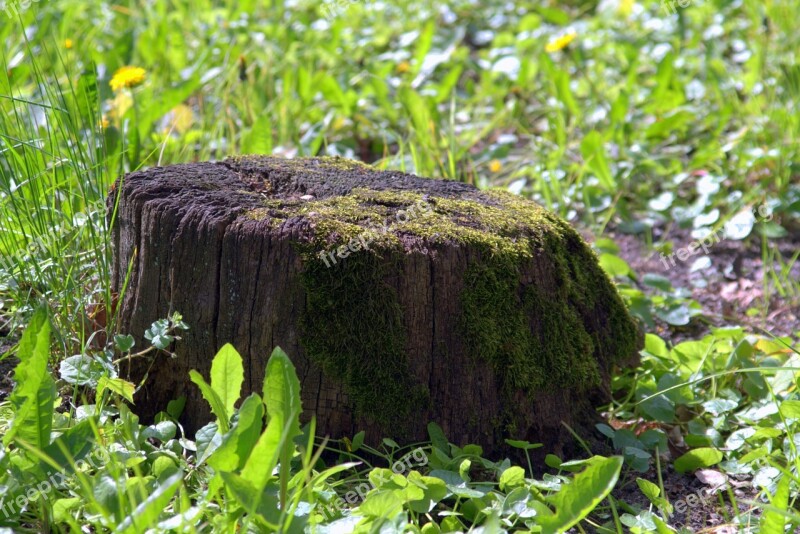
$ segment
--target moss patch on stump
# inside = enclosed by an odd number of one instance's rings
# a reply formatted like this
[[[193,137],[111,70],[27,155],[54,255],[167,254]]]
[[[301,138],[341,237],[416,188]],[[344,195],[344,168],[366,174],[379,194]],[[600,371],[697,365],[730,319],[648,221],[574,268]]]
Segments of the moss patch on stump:
[[[580,391],[597,387],[612,365],[630,360],[637,350],[638,334],[612,283],[599,267],[595,255],[573,228],[561,219],[532,202],[502,191],[479,191],[465,184],[428,180],[399,173],[377,171],[365,165],[337,158],[287,159],[244,157],[230,160],[225,164],[253,180],[250,194],[261,196],[260,206],[248,210],[247,216],[274,227],[301,222],[307,229],[306,239],[298,244],[304,263],[303,281],[307,294],[302,343],[308,355],[328,374],[343,382],[359,413],[387,426],[426,406],[428,397],[425,385],[414,382],[409,371],[403,317],[397,293],[387,281],[398,276],[403,257],[416,251],[434,255],[441,247],[463,247],[475,259],[463,275],[459,330],[472,357],[491,363],[504,397],[510,401],[520,390],[530,394],[556,388],[573,388]],[[316,178],[311,188],[303,175]]]

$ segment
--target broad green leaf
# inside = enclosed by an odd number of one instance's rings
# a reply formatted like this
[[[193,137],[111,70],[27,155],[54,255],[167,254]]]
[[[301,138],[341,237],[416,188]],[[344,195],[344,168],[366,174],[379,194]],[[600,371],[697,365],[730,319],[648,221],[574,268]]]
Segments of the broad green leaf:
[[[148,530],[156,525],[160,516],[164,511],[183,482],[183,472],[178,472],[162,482],[143,502],[138,505],[134,511],[123,520],[115,530],[114,533],[124,534],[144,532]]]
[[[198,464],[203,464],[217,448],[221,445],[222,439],[222,434],[217,423],[211,422],[201,428],[196,432],[195,441],[197,453]]]
[[[692,450],[684,454],[674,461],[674,467],[676,471],[683,473],[705,467],[709,467],[718,463],[724,458],[722,452],[716,449],[707,447]]]
[[[613,489],[618,479],[623,463],[623,458],[618,456],[607,458],[597,456],[591,459],[588,467],[583,471],[575,476],[570,484],[563,486],[561,490],[552,496],[547,498],[548,502],[555,507],[556,511],[551,515],[543,515],[539,520],[544,534],[564,532],[586,517]]]
[[[651,503],[655,503],[655,501],[659,498],[660,494],[660,488],[655,484],[647,480],[641,478],[637,478],[636,481],[638,486],[642,492],[648,499]]]
[[[362,446],[364,442],[365,436],[365,431],[359,431],[353,438],[351,445],[351,452],[355,452],[359,450]]]
[[[587,168],[598,178],[603,186],[607,191],[611,191],[615,189],[616,183],[606,156],[603,137],[599,132],[593,131],[584,138],[581,144],[581,152]]]
[[[449,443],[441,427],[436,422],[428,422],[427,428],[430,439],[433,446],[446,454],[450,452]]]
[[[53,504],[53,521],[57,523],[64,523],[73,518],[73,511],[83,505],[83,500],[74,496],[73,498],[63,498],[56,500]]]
[[[571,76],[566,71],[554,66],[550,71],[556,91],[556,96],[564,105],[568,111],[570,117],[576,117],[579,113],[579,107],[572,92],[571,85]]]
[[[172,421],[166,420],[147,427],[142,430],[141,435],[144,438],[149,439],[154,438],[164,442],[166,442],[174,438],[177,432],[177,426]]]
[[[236,499],[247,511],[251,513],[255,512],[256,506],[261,496],[261,492],[256,489],[251,482],[240,476],[234,473],[222,472],[220,474],[225,486],[229,489]]]
[[[642,278],[642,283],[651,287],[659,289],[663,291],[668,292],[672,290],[672,285],[669,279],[663,276],[651,273],[646,273]]]
[[[350,102],[347,96],[340,86],[339,82],[330,74],[322,73],[317,77],[317,85],[322,93],[324,98],[333,105],[339,107],[342,113],[346,116],[351,116],[351,110]]]
[[[279,474],[280,482],[280,501],[284,506],[287,501],[288,482],[290,477],[290,463],[294,448],[294,438],[301,434],[299,416],[302,410],[300,394],[300,384],[293,365],[289,357],[277,346],[273,352],[267,365],[264,387],[264,397],[270,422],[278,421],[282,427],[279,456],[281,469]]]
[[[291,359],[277,346],[268,361],[263,389],[263,395],[269,420],[266,430],[261,436],[245,466],[243,477],[250,482],[261,492],[272,476],[272,470],[280,459],[280,502],[285,505],[290,471],[290,462],[294,449],[293,439],[300,434],[299,416],[302,410],[300,395],[300,385]]]
[[[500,477],[499,484],[501,491],[508,491],[524,484],[525,482],[525,474],[524,469],[518,466],[512,466],[505,470]]]
[[[212,411],[217,418],[218,425],[220,430],[223,434],[228,432],[230,428],[225,405],[216,393],[197,371],[191,370],[189,373],[191,381],[199,387],[203,396],[210,406]]]
[[[632,272],[630,267],[627,262],[618,256],[606,253],[604,253],[599,256],[599,262],[604,271],[611,277],[623,276],[627,276]]]
[[[745,209],[739,212],[724,225],[725,238],[733,240],[741,240],[747,237],[751,233],[756,221],[756,219],[753,213],[750,209]]]
[[[225,409],[225,416],[229,421],[234,412],[234,407],[241,395],[241,387],[244,380],[244,371],[241,356],[231,344],[225,344],[218,352],[212,361],[211,372],[211,387],[220,399]]]
[[[563,26],[569,24],[571,20],[571,16],[566,12],[555,7],[548,7],[537,5],[534,8],[544,19],[557,25]]]
[[[671,325],[676,326],[685,326],[691,321],[691,312],[688,307],[682,304],[675,304],[666,308],[657,310],[656,315],[661,319]]]
[[[299,414],[302,410],[300,395],[300,384],[293,365],[289,357],[278,346],[273,352],[267,364],[266,373],[263,389],[263,398],[269,418],[280,418],[286,421],[292,413]],[[292,438],[300,433],[299,418],[292,422],[291,430],[293,434]]]
[[[423,492],[423,497],[419,499],[412,499],[408,504],[409,508],[415,512],[420,513],[429,513],[437,503],[443,499],[450,493],[445,483],[439,478],[427,476],[422,476],[418,471],[412,471],[408,477],[409,484],[420,488]]]
[[[442,103],[449,99],[459,80],[463,71],[463,66],[460,64],[449,69],[446,74],[443,75],[442,79],[437,88],[436,103]]]
[[[135,340],[133,336],[129,335],[124,335],[118,334],[114,336],[114,342],[117,349],[121,352],[127,352],[132,349],[135,344]]]
[[[391,518],[402,512],[404,503],[402,499],[400,490],[377,490],[370,493],[359,507],[358,510],[359,515],[375,518]]]
[[[42,449],[42,453],[48,457],[55,464],[61,466],[68,472],[72,472],[74,463],[85,458],[91,452],[96,458],[101,459],[98,453],[102,450],[95,442],[95,437],[92,422],[87,418],[66,430],[48,446]]]
[[[278,462],[281,452],[280,448],[283,443],[282,439],[286,434],[279,418],[272,418],[259,438],[242,471],[242,478],[246,480],[259,490],[263,490],[273,477],[272,473]]]
[[[784,418],[791,419],[800,419],[800,401],[794,400],[789,400],[781,403],[779,410],[781,414]]]
[[[181,396],[176,399],[169,401],[166,411],[168,415],[174,419],[178,419],[183,412],[186,404],[186,396]]]
[[[427,21],[416,41],[416,47],[415,45],[413,68],[412,73],[415,74],[419,73],[426,57],[432,46],[434,37],[436,33],[436,22],[432,19]]]
[[[21,338],[17,355],[19,362],[15,369],[14,378],[15,385],[9,399],[13,409],[14,417],[9,428],[3,438],[4,445],[8,445],[15,439],[21,440],[39,449],[43,449],[50,444],[50,439],[56,394],[55,385],[47,367],[49,357],[50,329],[50,322],[46,308],[42,307],[36,311]]]
[[[405,109],[412,122],[416,136],[422,143],[428,146],[434,146],[435,140],[431,128],[433,124],[432,117],[428,103],[425,98],[420,95],[411,88],[407,86],[402,86],[398,91],[398,99]]]
[[[70,384],[79,385],[87,385],[91,387],[96,387],[100,378],[109,372],[96,358],[83,354],[79,354],[67,358],[61,361],[59,368],[59,374],[63,380]]]
[[[272,123],[269,115],[265,113],[258,117],[250,130],[243,135],[241,153],[244,154],[271,154],[273,149],[272,132]]]
[[[470,478],[469,474],[472,464],[471,460],[465,459],[460,463],[458,472],[460,477],[465,481],[469,482]]]
[[[656,121],[646,128],[645,133],[646,137],[650,139],[660,139],[665,138],[673,134],[685,131],[695,116],[693,112],[683,109],[671,112],[661,119]]]
[[[784,474],[779,481],[775,494],[772,498],[770,504],[773,509],[765,508],[762,514],[760,525],[760,532],[764,534],[783,534],[785,531],[786,520],[788,514],[785,514],[789,507],[790,477]]]
[[[208,459],[207,463],[217,471],[234,471],[242,468],[249,457],[262,431],[264,411],[262,400],[257,394],[251,394],[244,402],[239,411],[238,421],[236,427],[223,437],[222,443]]]
[[[651,518],[654,523],[656,527],[656,534],[675,534],[676,531],[668,525],[658,517],[653,514]]]
[[[119,395],[132,404],[134,404],[133,395],[135,391],[135,384],[119,378],[109,378],[106,376],[101,376],[98,382],[96,395],[99,399],[104,390],[107,389]]]

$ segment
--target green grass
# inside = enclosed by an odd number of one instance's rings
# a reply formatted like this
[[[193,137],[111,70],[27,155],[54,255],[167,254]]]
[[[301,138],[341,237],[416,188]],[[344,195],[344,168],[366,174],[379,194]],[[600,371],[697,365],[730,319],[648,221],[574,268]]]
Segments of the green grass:
[[[737,239],[761,244],[764,297],[747,312],[766,319],[773,295],[795,306],[800,298],[796,253],[781,251],[779,239],[797,231],[800,215],[799,14],[794,0],[697,0],[670,16],[659,2],[482,2],[479,8],[465,0],[325,3],[187,2],[42,1],[22,3],[11,18],[0,12],[0,325],[15,341],[41,305],[49,310],[52,346],[46,351],[22,343],[10,353],[51,371],[86,361],[93,378],[86,386],[57,373],[0,404],[0,428],[5,436],[23,420],[25,395],[35,392],[51,407],[50,386],[72,390],[75,403],[35,426],[41,432],[6,439],[0,459],[0,486],[9,494],[47,479],[50,468],[69,466],[73,474],[49,497],[0,520],[16,531],[75,531],[85,523],[106,531],[133,516],[151,526],[184,513],[186,531],[206,532],[293,524],[285,506],[252,507],[241,466],[211,469],[201,453],[211,435],[183,436],[164,414],[163,427],[143,427],[124,401],[130,386],[116,378],[113,361],[132,356],[114,319],[106,197],[113,182],[124,173],[143,167],[253,153],[348,156],[387,168],[501,188],[524,195],[601,236],[608,227],[636,233],[654,250],[670,255],[674,244],[653,239],[654,226],[691,228],[696,239],[734,224]],[[671,469],[706,467],[754,485],[744,501],[731,490],[716,497],[735,504],[726,520],[767,533],[797,528],[798,469],[797,336],[778,339],[742,328],[711,328],[708,335],[677,343],[655,334],[657,321],[677,327],[702,320],[706,310],[660,276],[634,272],[619,256],[618,245],[602,237],[594,243],[604,269],[616,279],[624,302],[649,331],[641,368],[616,376],[609,418],[639,426],[599,429],[624,460],[618,483],[612,459],[574,464],[549,456],[544,478],[500,459],[485,459],[477,447],[452,445],[433,427],[418,474],[378,480],[405,451],[389,440],[378,450],[353,439],[324,445],[342,461],[362,460],[361,467],[323,468],[307,432],[304,446],[290,450],[273,441],[263,449],[293,455],[275,488],[284,500],[290,494],[296,521],[351,528],[335,499],[369,481],[370,493],[347,507],[362,513],[364,532],[380,527],[428,532],[466,530],[476,525],[513,530],[562,525],[579,516],[584,531],[673,531],[665,476]],[[648,471],[658,491],[640,482],[649,506],[607,497],[605,484],[581,484],[580,470],[618,488]],[[145,83],[114,93],[108,84],[115,71],[126,64],[145,68]],[[74,471],[74,462],[91,441],[112,460]],[[546,45],[571,30],[576,37],[563,51],[547,52]],[[264,428],[241,428],[241,409],[231,431],[258,437]],[[686,446],[668,449],[666,429],[675,429]],[[154,326],[155,337],[173,335],[169,321]],[[49,427],[59,435],[66,451],[50,442]],[[567,514],[564,498],[582,504]],[[104,356],[103,339],[116,339]],[[253,444],[238,434],[229,442]],[[105,392],[93,396],[103,376]],[[423,512],[427,498],[437,509]]]

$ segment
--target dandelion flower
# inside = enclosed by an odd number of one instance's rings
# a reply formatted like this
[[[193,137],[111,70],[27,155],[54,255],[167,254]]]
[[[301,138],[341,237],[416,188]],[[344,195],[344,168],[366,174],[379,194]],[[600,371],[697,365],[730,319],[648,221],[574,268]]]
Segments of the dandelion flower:
[[[119,122],[125,114],[134,104],[133,97],[127,92],[118,92],[110,102],[110,108],[108,111],[108,117],[113,122]]]
[[[65,48],[68,49],[72,49],[74,44],[72,39],[67,38],[65,41]]]
[[[635,0],[620,0],[618,7],[618,13],[625,17],[629,17],[631,14],[635,5]]]
[[[497,159],[493,159],[489,164],[489,170],[493,173],[497,173],[501,171],[503,166],[501,162]]]
[[[102,130],[106,130],[110,125],[110,121],[108,120],[107,116],[103,115],[98,124],[98,125]]]
[[[409,71],[411,67],[408,61],[403,61],[398,64],[396,68],[396,72],[399,74],[403,74]]]
[[[118,91],[123,88],[132,88],[137,86],[144,82],[146,72],[143,68],[130,66],[124,66],[117,70],[114,74],[110,82],[110,85],[113,91]]]
[[[576,34],[574,31],[569,33],[564,34],[551,41],[546,45],[545,50],[548,53],[554,53],[561,50],[565,48],[576,39]]]
[[[184,104],[180,104],[172,109],[167,118],[167,131],[175,130],[179,134],[185,134],[191,127],[194,121],[194,115],[192,109],[188,106]]]

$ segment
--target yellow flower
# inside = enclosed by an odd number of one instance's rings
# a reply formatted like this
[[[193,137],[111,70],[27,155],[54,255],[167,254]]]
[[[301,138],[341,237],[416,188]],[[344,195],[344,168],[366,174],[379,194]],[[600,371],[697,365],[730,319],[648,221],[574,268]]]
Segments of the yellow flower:
[[[489,170],[493,173],[497,173],[501,171],[503,166],[501,162],[497,159],[493,159],[489,164]]]
[[[574,31],[562,35],[551,41],[546,45],[545,50],[548,53],[553,53],[561,50],[568,46],[576,38],[576,34]]]
[[[73,46],[73,40],[68,38],[65,41],[65,48],[67,49],[71,49]]]
[[[620,0],[618,7],[618,11],[622,16],[627,17],[631,15],[633,8],[635,4],[635,0]]]
[[[103,115],[98,125],[102,130],[104,130],[108,128],[110,124],[110,122],[107,117]]]
[[[182,135],[190,129],[194,121],[194,117],[192,109],[188,106],[184,104],[178,104],[170,113],[168,131],[173,130]]]
[[[402,74],[407,72],[411,69],[409,62],[405,61],[403,61],[397,65],[396,70],[397,74]]]
[[[133,105],[133,98],[128,92],[118,92],[111,101],[110,108],[108,112],[108,116],[111,121],[118,123],[125,114]]]
[[[114,74],[110,82],[110,85],[113,91],[118,91],[123,88],[132,88],[137,86],[144,82],[146,72],[143,68],[130,66],[124,66],[117,70]]]

